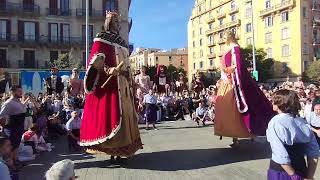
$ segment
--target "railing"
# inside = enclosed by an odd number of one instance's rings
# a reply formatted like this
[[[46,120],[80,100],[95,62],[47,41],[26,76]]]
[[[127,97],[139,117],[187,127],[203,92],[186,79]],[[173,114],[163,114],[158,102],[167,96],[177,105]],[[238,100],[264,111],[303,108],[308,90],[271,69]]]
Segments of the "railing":
[[[64,9],[52,8],[47,8],[47,15],[52,16],[52,15],[55,16],[72,16],[72,10],[68,9]]]
[[[312,10],[318,10],[319,12],[320,8],[320,3],[316,2],[314,2],[313,5]]]
[[[229,14],[233,14],[239,12],[239,8],[237,7],[233,8],[232,8],[229,13]]]
[[[242,24],[241,23],[241,21],[240,20],[237,20],[230,22],[219,26],[213,29],[213,32],[221,31],[221,30],[235,26]],[[208,31],[207,33],[209,33]]]
[[[33,15],[39,15],[40,13],[40,6],[38,5],[29,4],[17,3],[13,3],[7,2],[5,3],[1,3],[0,6],[0,12],[13,13],[29,13]]]
[[[91,9],[93,10],[89,10],[89,16],[94,17],[100,17],[104,18],[105,16],[105,11],[101,10],[99,10]],[[81,17],[85,17],[86,15],[86,9],[76,9],[76,16]]]
[[[207,19],[207,23],[215,22],[215,18],[214,17],[210,17]]]
[[[216,54],[214,53],[210,53],[208,56],[209,59],[214,58],[216,58]]]
[[[208,45],[210,47],[215,46],[215,43],[212,41],[211,43],[209,40]]]
[[[0,59],[0,68],[11,68],[9,60],[6,60]]]
[[[226,13],[220,13],[217,15],[217,19],[220,19],[225,17],[226,15]]]
[[[39,45],[46,44],[66,45],[79,45],[84,46],[85,44],[85,38],[79,37],[75,37],[47,36],[38,36],[40,37],[33,35],[22,35],[4,34],[0,34],[0,42],[11,43],[19,42],[24,43],[35,43]],[[92,37],[90,42],[92,42],[93,38]]]
[[[287,8],[294,6],[295,1],[293,0],[289,0],[285,1],[281,3],[271,7],[263,10],[261,11],[260,12],[260,16],[264,16],[272,13],[276,11],[280,11]]]
[[[23,60],[18,60],[18,68],[31,69],[45,69],[49,68],[49,62],[44,60],[27,59]]]
[[[313,39],[313,45],[318,46],[320,45],[320,39]]]

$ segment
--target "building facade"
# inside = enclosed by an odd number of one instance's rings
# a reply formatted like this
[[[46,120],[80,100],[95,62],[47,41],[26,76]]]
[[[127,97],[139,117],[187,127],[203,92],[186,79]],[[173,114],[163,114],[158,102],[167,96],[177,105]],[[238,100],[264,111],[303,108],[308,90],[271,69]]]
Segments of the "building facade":
[[[178,68],[182,68],[186,71],[188,71],[188,52],[187,48],[182,48],[172,49],[169,51],[165,51],[160,49],[150,48],[137,48],[135,52],[130,56],[131,67],[134,69],[139,70],[141,67],[146,66],[157,66],[158,64],[167,66],[172,65]]]
[[[56,60],[60,54],[71,52],[73,57],[80,61],[84,66],[86,61],[85,48],[85,39],[86,35],[85,30],[85,4],[86,0],[0,0],[0,68],[18,69],[41,69],[48,68],[48,62]],[[106,10],[119,12],[121,16],[120,22],[121,24],[121,36],[128,41],[128,35],[132,24],[132,20],[128,16],[131,0],[89,0],[89,41],[91,44],[95,35],[102,30],[104,23]]]
[[[300,76],[314,59],[320,59],[319,49],[320,41],[317,41],[320,36],[318,32],[320,16],[319,5],[319,0],[310,1],[308,0],[263,0],[259,1],[249,0],[224,0],[220,1],[210,0],[196,0],[188,25],[189,69],[189,81],[196,71],[208,71],[219,67],[221,58],[225,49],[225,31],[234,31],[241,47],[246,47],[253,44],[253,40],[255,40],[255,47],[264,49],[267,54],[267,58],[272,58],[276,61],[273,68],[275,77]]]

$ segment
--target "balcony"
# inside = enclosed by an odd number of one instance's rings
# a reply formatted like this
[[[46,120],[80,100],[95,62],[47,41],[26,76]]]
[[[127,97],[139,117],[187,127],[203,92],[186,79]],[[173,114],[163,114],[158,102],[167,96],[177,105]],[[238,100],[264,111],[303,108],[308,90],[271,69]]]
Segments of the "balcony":
[[[313,2],[312,10],[315,11],[320,11],[320,3],[316,2],[314,4]]]
[[[285,1],[281,3],[271,7],[263,10],[261,11],[260,12],[260,16],[263,17],[279,11],[281,11],[285,9],[292,8],[295,4],[295,0],[288,0],[286,1]]]
[[[49,8],[47,8],[47,15],[50,16],[72,16],[72,11],[69,9],[65,10],[54,8],[55,9]]]
[[[215,22],[215,18],[213,17],[209,17],[207,20],[208,25],[209,24],[213,22]]]
[[[45,69],[49,68],[49,62],[44,60],[36,60],[32,59],[34,60],[18,60],[18,68],[29,69]]]
[[[320,19],[316,18],[313,19],[314,24],[315,24],[319,25],[320,23]]]
[[[229,13],[229,15],[231,15],[239,12],[239,8],[238,7],[234,7],[236,8],[231,9]]]
[[[213,33],[224,30],[225,29],[230,28],[235,26],[239,26],[241,25],[241,21],[240,20],[236,20],[231,22],[230,22],[222,25],[213,29],[213,31],[212,29]]]
[[[214,53],[210,53],[208,56],[209,60],[210,59],[216,58],[216,54]]]
[[[105,19],[105,11],[101,10],[97,10],[93,9],[91,10],[89,10],[89,15],[91,18],[90,20],[98,19],[100,20]],[[76,16],[79,17],[85,18],[86,14],[86,9],[76,9]]]
[[[40,6],[38,5],[29,4],[17,3],[13,3],[8,2],[0,4],[0,14],[19,14],[35,16],[39,16],[40,14]]]
[[[0,62],[0,68],[11,68],[10,63],[10,61],[9,60],[5,60],[1,59]]]
[[[226,13],[220,13],[217,15],[217,19],[225,18],[226,17]]]
[[[2,35],[0,33],[0,44],[7,46],[8,45],[14,45],[18,44],[22,46],[52,46],[57,48],[64,47],[77,46],[84,47],[85,45],[85,39],[80,37],[58,37],[50,36],[52,37],[46,36],[39,36],[39,37],[32,35],[27,36],[19,35],[8,34]]]

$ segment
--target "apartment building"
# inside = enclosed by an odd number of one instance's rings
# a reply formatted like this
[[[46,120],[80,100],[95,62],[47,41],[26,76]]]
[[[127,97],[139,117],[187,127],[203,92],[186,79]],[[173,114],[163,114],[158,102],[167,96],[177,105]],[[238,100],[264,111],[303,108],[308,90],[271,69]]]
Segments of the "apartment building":
[[[172,65],[178,68],[182,68],[186,71],[188,71],[188,52],[187,48],[181,48],[171,49],[170,51],[160,50],[162,49],[148,48],[137,48],[135,52],[130,56],[131,67],[134,69],[138,70],[139,69],[143,66],[155,66],[159,64],[167,66]]]
[[[48,68],[48,62],[56,60],[60,54],[66,53],[71,51],[73,56],[77,59],[84,65],[86,61],[85,50],[85,6],[86,0],[0,0],[0,67],[12,69],[39,69]],[[89,0],[89,38],[91,43],[96,33],[101,32],[104,24],[106,10],[119,12],[121,15],[120,24],[121,22],[121,36],[128,41],[128,35],[133,22],[128,16],[131,0]]]
[[[239,42],[240,46],[245,47],[253,44],[253,32],[254,30],[255,48],[264,48],[268,58],[273,58],[276,62],[273,69],[276,77],[293,76],[300,76],[314,59],[320,59],[319,48],[320,44],[318,40],[320,36],[318,29],[320,29],[320,21],[319,0],[310,1],[308,0],[261,0],[257,1],[249,0],[223,0],[219,1],[211,0],[196,0],[188,25],[188,44],[189,54],[188,58],[189,64],[189,81],[193,75],[197,70],[204,71],[209,71],[218,67],[225,48],[225,31],[233,31],[236,35]]]

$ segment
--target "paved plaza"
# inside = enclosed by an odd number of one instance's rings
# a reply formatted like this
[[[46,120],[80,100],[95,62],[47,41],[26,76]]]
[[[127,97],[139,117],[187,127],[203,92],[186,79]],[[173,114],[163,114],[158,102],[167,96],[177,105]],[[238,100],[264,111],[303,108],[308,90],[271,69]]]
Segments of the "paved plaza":
[[[227,147],[231,142],[231,138],[225,138],[221,140],[217,137],[213,135],[213,126],[201,127],[197,127],[195,123],[191,121],[177,121],[175,122],[166,122],[158,125],[159,131],[147,131],[141,126],[141,134],[144,145],[144,149],[139,151],[137,155],[128,160],[123,167],[111,166],[108,160],[110,156],[100,155],[72,154],[67,153],[66,139],[60,138],[55,144],[56,148],[54,152],[46,153],[23,169],[23,171],[20,176],[21,180],[42,180],[45,172],[53,163],[63,159],[71,159],[75,161],[76,174],[79,180],[181,180],[262,180],[266,179],[266,172],[268,168],[270,153],[269,147],[265,140],[260,138],[253,142],[249,140],[245,140],[241,141],[242,147],[237,150],[233,150]],[[316,179],[320,179],[320,168],[318,168]]]

